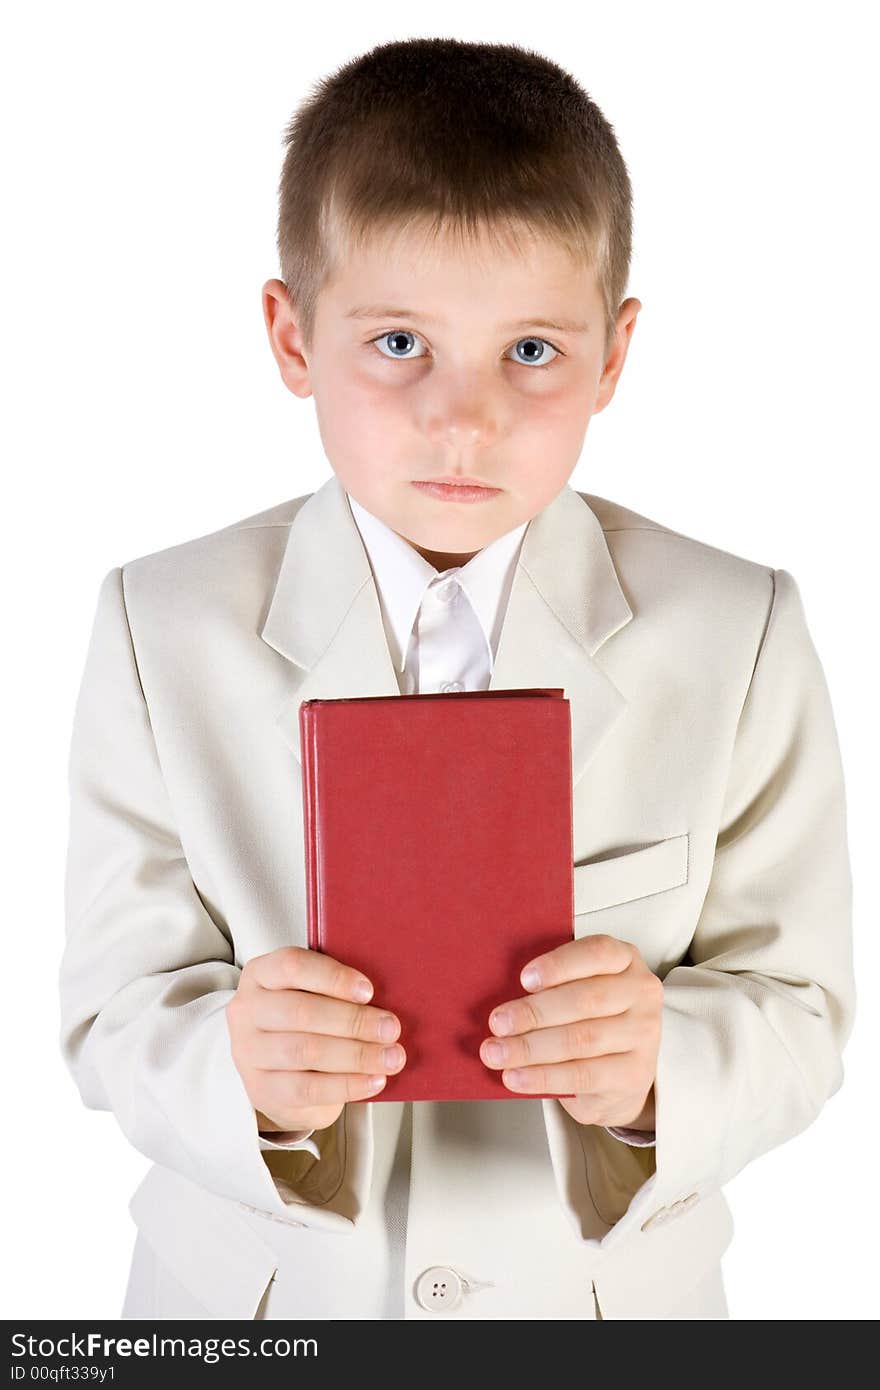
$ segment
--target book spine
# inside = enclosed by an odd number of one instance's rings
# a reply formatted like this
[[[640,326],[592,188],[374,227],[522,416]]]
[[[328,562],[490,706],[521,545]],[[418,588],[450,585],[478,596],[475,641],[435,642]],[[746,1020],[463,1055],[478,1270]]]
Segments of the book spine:
[[[317,776],[314,733],[315,713],[308,700],[300,704],[300,739],[302,758],[303,819],[307,924],[307,942],[309,949],[321,950],[321,931],[319,915],[318,877],[317,868]]]

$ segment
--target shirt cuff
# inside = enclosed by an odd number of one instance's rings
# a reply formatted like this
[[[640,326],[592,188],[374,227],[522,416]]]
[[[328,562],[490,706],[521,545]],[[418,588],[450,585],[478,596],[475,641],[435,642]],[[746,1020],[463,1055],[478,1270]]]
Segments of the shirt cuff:
[[[317,1143],[310,1137],[316,1131],[310,1130],[259,1132],[258,1137],[261,1150],[268,1149],[305,1150],[320,1159],[321,1153]]]
[[[613,1127],[603,1126],[612,1136],[632,1146],[639,1147],[656,1146],[656,1136],[655,1131],[642,1130],[626,1127]]]

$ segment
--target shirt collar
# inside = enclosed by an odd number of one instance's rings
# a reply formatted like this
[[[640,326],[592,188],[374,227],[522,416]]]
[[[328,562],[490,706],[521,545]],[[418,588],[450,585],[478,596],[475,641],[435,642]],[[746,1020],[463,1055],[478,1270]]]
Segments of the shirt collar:
[[[410,636],[427,586],[442,573],[444,577],[455,576],[464,589],[485,634],[490,655],[490,669],[494,660],[520,546],[528,524],[528,520],[496,539],[474,555],[465,565],[441,572],[421,556],[417,550],[346,492],[351,511],[368,555],[386,622],[386,632],[393,646],[392,659],[398,672],[404,671]]]

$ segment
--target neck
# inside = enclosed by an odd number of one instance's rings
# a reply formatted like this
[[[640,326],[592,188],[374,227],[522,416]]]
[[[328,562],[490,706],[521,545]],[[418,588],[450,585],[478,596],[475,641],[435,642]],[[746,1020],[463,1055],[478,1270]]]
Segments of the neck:
[[[456,554],[436,552],[418,546],[414,546],[417,552],[429,563],[440,572],[454,567],[463,566],[479,552]]]

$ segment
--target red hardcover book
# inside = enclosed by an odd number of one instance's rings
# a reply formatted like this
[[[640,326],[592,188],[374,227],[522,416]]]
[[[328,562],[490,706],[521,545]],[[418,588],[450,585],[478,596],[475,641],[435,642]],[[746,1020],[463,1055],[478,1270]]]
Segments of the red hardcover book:
[[[371,1003],[398,1015],[407,1062],[372,1101],[520,1099],[479,1056],[480,1041],[491,1035],[487,1018],[496,1005],[526,995],[518,975],[529,959],[574,938],[574,899],[570,704],[558,688],[306,700],[300,704],[308,944],[365,973],[375,985]]]

